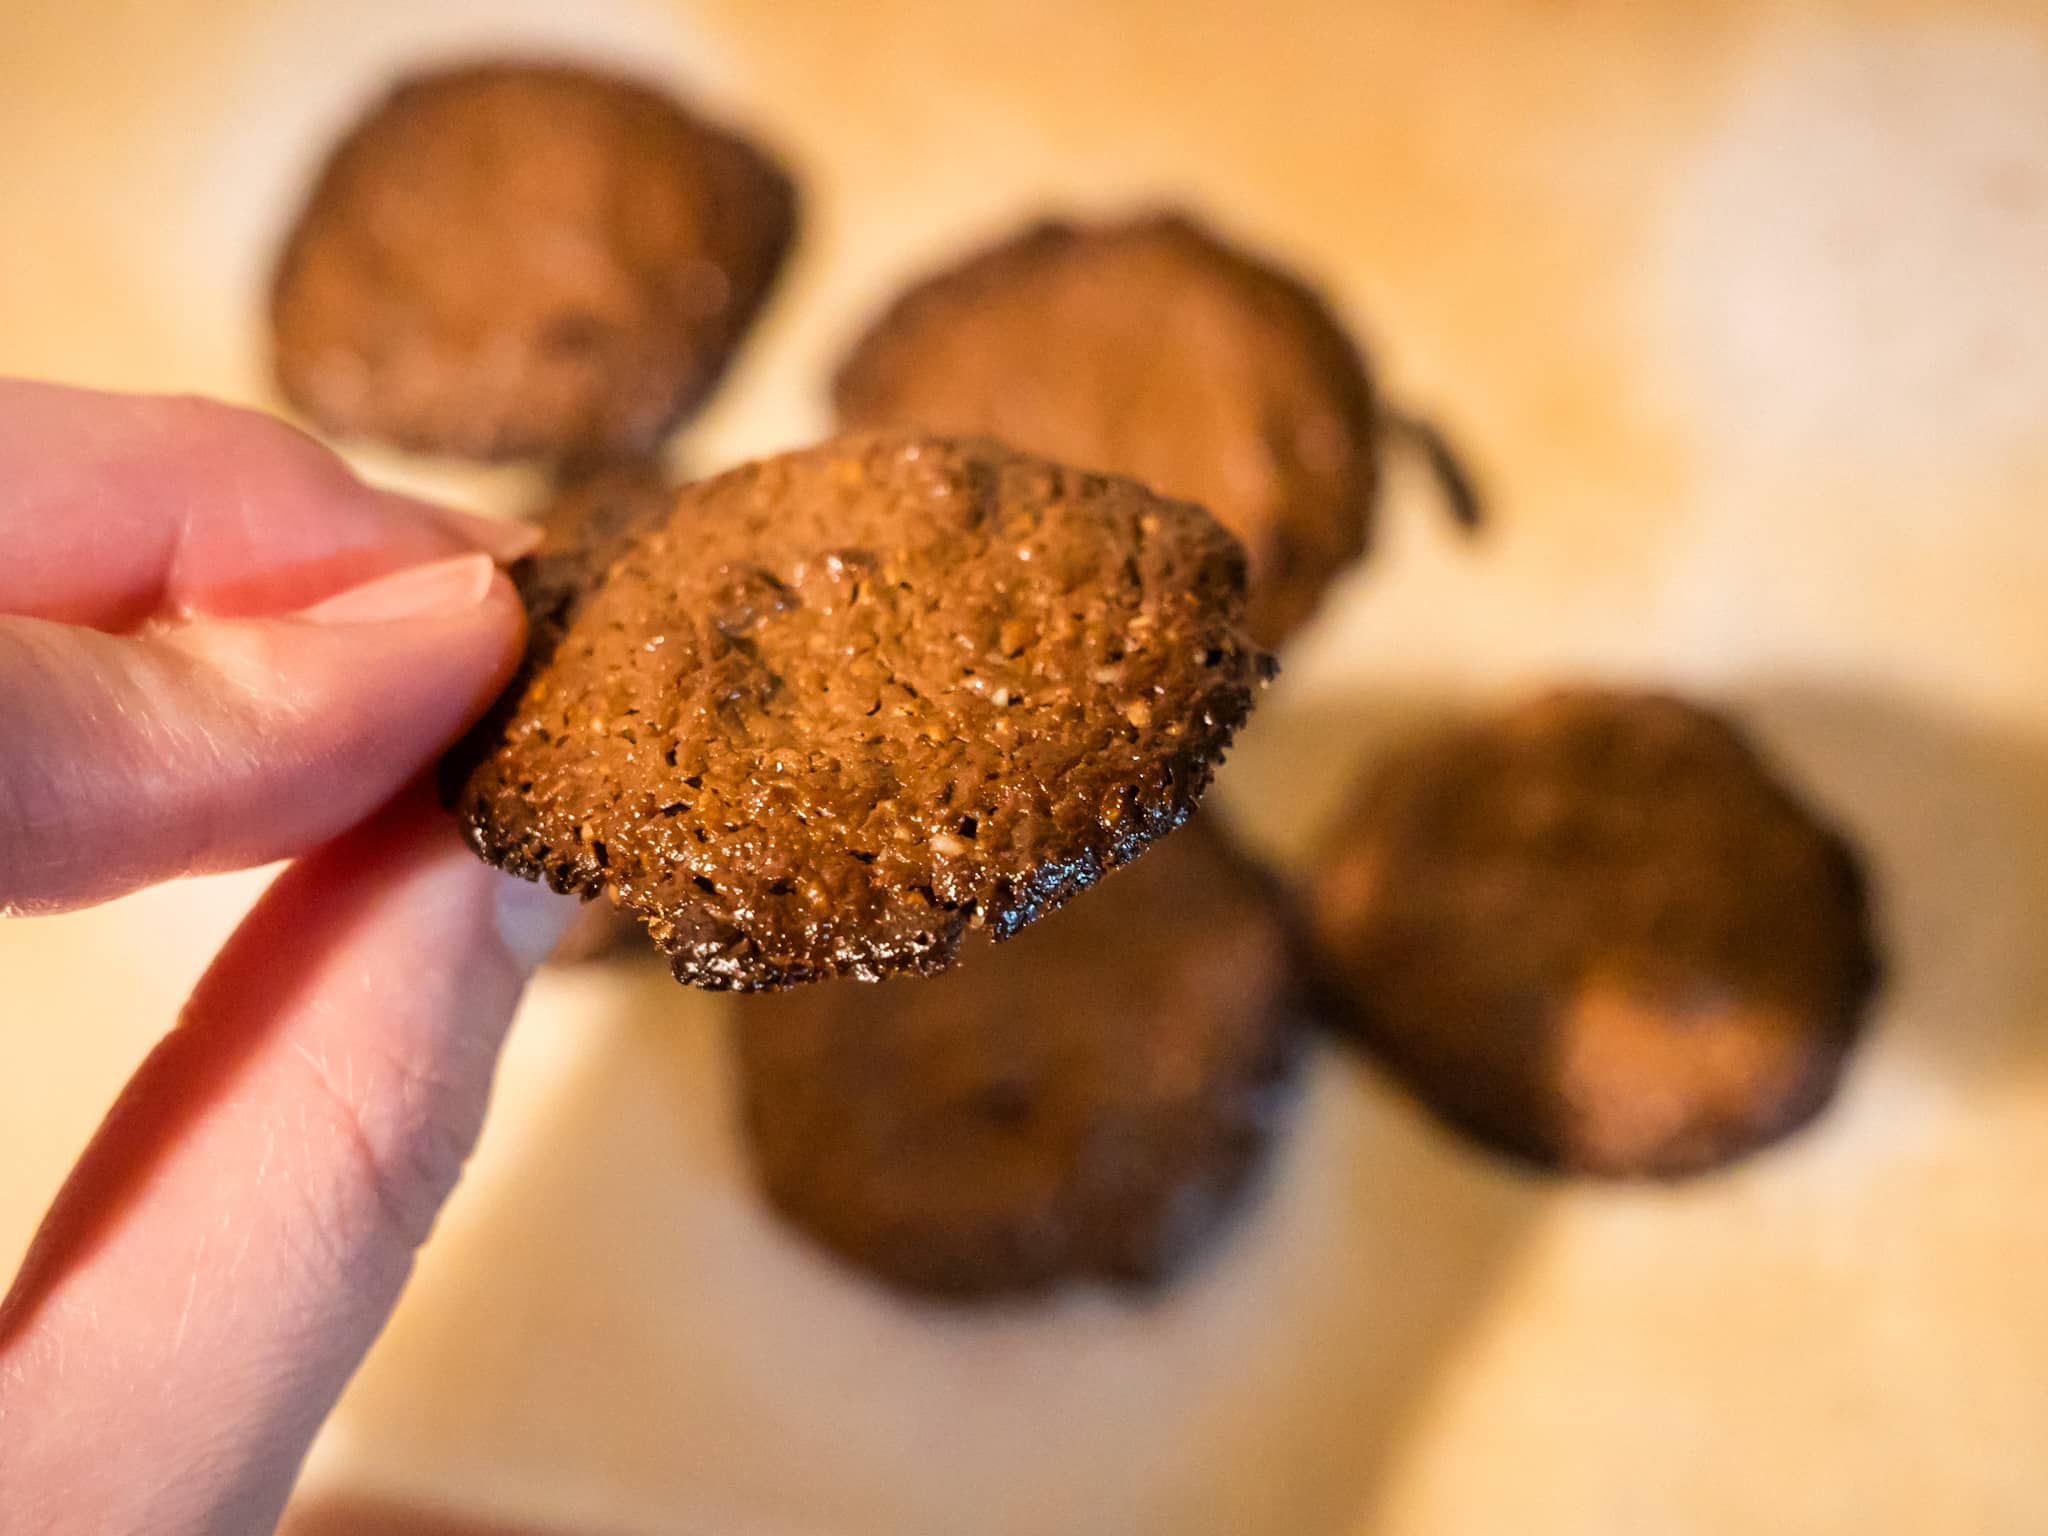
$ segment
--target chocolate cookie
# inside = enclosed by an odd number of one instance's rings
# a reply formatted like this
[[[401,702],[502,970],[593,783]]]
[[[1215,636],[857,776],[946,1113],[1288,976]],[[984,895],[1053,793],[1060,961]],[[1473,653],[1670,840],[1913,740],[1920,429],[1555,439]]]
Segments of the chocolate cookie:
[[[525,609],[528,635],[520,665],[505,691],[440,766],[444,798],[454,799],[469,776],[500,744],[534,678],[548,666],[584,600],[598,588],[610,564],[635,529],[666,519],[680,497],[653,461],[623,461],[565,473],[535,517],[543,529],[542,541],[533,553],[513,564],[508,573]]]
[[[940,970],[973,922],[1007,937],[1186,819],[1271,663],[1241,635],[1244,562],[1238,545],[1197,506],[1162,499],[1129,481],[1071,470],[988,443],[887,435],[851,437],[746,466],[685,489],[664,521],[636,533],[572,616],[560,644],[471,748],[455,801],[472,843],[487,860],[565,891],[605,891],[644,920],[683,981],[748,991],[833,976]]]
[[[1363,552],[1378,475],[1373,391],[1361,356],[1325,303],[1296,279],[1237,250],[1182,216],[1158,215],[1093,227],[1045,222],[916,284],[889,308],[854,348],[836,376],[835,398],[841,424],[984,433],[1060,460],[1133,476],[1171,495],[1197,500],[1244,541],[1250,564],[1252,634],[1264,645],[1278,644],[1307,617],[1332,577]]]
[[[565,471],[538,517],[544,540],[531,556],[515,564],[509,573],[526,607],[530,635],[524,664],[529,671],[548,661],[582,600],[597,587],[609,565],[635,530],[660,522],[673,509],[680,491],[652,460],[624,460]]]
[[[1313,922],[1363,1040],[1439,1114],[1501,1150],[1562,1170],[1612,1176],[1674,1176],[1709,1169],[1782,1136],[1812,1117],[1829,1097],[1879,974],[1861,872],[1851,849],[1775,778],[1748,743],[1722,718],[1669,696],[1565,690],[1414,747],[1383,765],[1329,841],[1314,889]]]
[[[551,496],[535,516],[545,535],[540,554],[567,553],[604,566],[635,528],[654,522],[671,509],[679,487],[659,462],[644,457],[564,466],[557,476]]]
[[[289,400],[324,430],[485,459],[645,452],[706,397],[765,297],[792,237],[795,195],[787,176],[761,152],[646,86],[562,65],[501,63],[456,68],[403,82],[345,137],[324,167],[282,253],[271,294],[277,376]]]
[[[977,946],[945,977],[871,987],[831,986],[746,1002],[732,1019],[741,1095],[760,1182],[776,1207],[802,1231],[862,1269],[914,1291],[964,1297],[1029,1290],[1066,1278],[1149,1279],[1169,1274],[1227,1214],[1269,1137],[1282,1084],[1307,1012],[1292,930],[1271,886],[1199,818],[1090,896],[1006,946]]]
[[[544,541],[531,557],[516,563],[510,574],[528,609],[529,643],[519,682],[509,690],[491,726],[501,730],[525,681],[551,658],[575,611],[635,529],[665,517],[679,494],[659,465],[649,460],[634,460],[579,467],[565,472],[548,502],[536,515],[544,530]],[[626,948],[641,934],[639,923],[607,900],[587,899],[547,958],[551,965],[571,965],[602,958]]]

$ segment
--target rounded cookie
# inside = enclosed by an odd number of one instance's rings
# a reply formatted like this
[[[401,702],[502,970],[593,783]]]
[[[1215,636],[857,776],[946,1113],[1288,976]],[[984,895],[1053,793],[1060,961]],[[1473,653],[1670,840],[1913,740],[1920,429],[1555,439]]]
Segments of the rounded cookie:
[[[977,947],[944,977],[871,986],[829,986],[746,1002],[731,1021],[740,1092],[759,1183],[793,1225],[858,1267],[904,1289],[960,1297],[1032,1290],[1063,1279],[1150,1280],[1171,1273],[1231,1211],[1270,1136],[1286,1072],[1308,1015],[1293,932],[1272,886],[1199,818],[1087,897],[1009,944]]]
[[[403,82],[350,131],[324,166],[282,252],[270,302],[277,378],[292,404],[325,430],[414,448],[490,459],[646,452],[708,394],[766,295],[792,238],[795,202],[790,179],[761,151],[642,84],[556,63],[491,63],[426,74]]]
[[[686,486],[665,520],[637,532],[575,612],[560,643],[467,753],[455,801],[472,843],[487,860],[570,891],[604,890],[644,920],[681,980],[746,991],[817,979],[942,969],[973,922],[1007,936],[1185,820],[1271,664],[1242,634],[1243,553],[1200,507],[1159,498],[1134,482],[1068,469],[985,442],[885,435],[846,437]]]
[[[1055,459],[1132,476],[1170,495],[1199,501],[1244,541],[1249,555],[1252,633],[1262,644],[1276,645],[1305,620],[1334,575],[1363,552],[1378,475],[1374,395],[1362,357],[1326,304],[1297,279],[1226,244],[1184,216],[1161,214],[1107,224],[1042,223],[918,283],[896,301],[855,346],[837,374],[833,393],[842,425],[985,433]]]
[[[1879,974],[1862,875],[1852,849],[1771,773],[1746,740],[1719,716],[1666,695],[1563,690],[1412,747],[1381,766],[1325,845],[1310,910],[1322,953],[1350,996],[1350,1020],[1366,1043],[1440,1115],[1497,1148],[1547,1166],[1605,1176],[1674,1176],[1708,1169],[1770,1142],[1807,1121],[1829,1097]]]

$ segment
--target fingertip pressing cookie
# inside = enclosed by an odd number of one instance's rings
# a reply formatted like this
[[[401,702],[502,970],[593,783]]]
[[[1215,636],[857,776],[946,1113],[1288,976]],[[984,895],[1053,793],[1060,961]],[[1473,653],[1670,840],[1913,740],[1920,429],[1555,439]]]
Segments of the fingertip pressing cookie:
[[[1862,873],[1852,849],[1776,778],[1745,739],[1720,716],[1668,696],[1572,689],[1417,744],[1379,767],[1326,844],[1309,908],[1322,951],[1350,998],[1348,1018],[1362,1040],[1437,1113],[1499,1150],[1560,1170],[1617,1177],[1672,1177],[1715,1167],[1790,1133],[1825,1105],[1858,1032],[1879,971]]]
[[[455,761],[453,800],[471,843],[488,861],[566,891],[603,892],[640,917],[683,981],[739,991],[945,967],[972,923],[1006,938],[1185,820],[1271,664],[1242,634],[1243,554],[1202,509],[988,443],[881,434],[840,439],[686,486],[664,519],[637,531],[574,609],[559,643]]]
[[[507,62],[458,67],[405,80],[350,131],[323,167],[280,256],[270,303],[278,380],[291,403],[325,431],[477,459],[645,453],[708,394],[767,294],[792,238],[796,202],[789,177],[757,147],[704,120],[649,86],[567,65]]]
[[[841,425],[983,433],[1056,459],[1132,476],[1167,494],[1199,502],[1242,539],[1248,551],[1252,634],[1275,646],[1306,619],[1334,575],[1364,552],[1378,476],[1374,393],[1362,356],[1326,303],[1298,279],[1226,243],[1184,215],[1159,214],[1104,224],[1041,223],[909,287],[858,341],[836,375],[834,397]]]
[[[859,1269],[912,1292],[962,1299],[1036,1290],[1067,1279],[1149,1282],[1167,1277],[1200,1250],[1235,1206],[1265,1150],[1309,1010],[1292,925],[1274,887],[1200,817],[1085,899],[1004,946],[978,946],[938,979],[809,989],[744,1002],[730,1024],[741,1099],[757,1176],[769,1200],[794,1226]]]

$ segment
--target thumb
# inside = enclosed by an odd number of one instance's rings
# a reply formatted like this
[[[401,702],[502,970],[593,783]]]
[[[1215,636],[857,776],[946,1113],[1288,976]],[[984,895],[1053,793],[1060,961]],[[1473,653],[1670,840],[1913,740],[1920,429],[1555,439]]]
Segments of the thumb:
[[[258,865],[326,840],[360,820],[412,779],[483,710],[515,666],[524,628],[519,602],[486,554],[472,554],[407,569],[339,594],[301,613],[273,619],[194,622],[123,637],[29,618],[0,618],[0,914],[51,911],[102,900],[166,877]]]

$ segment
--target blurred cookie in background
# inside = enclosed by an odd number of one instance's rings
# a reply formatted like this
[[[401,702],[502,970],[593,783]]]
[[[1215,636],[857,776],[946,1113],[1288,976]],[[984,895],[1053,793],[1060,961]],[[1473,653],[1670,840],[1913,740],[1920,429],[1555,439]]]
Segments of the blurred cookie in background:
[[[1327,839],[1313,882],[1309,918],[1329,970],[1346,995],[1345,1024],[1438,1115],[1499,1151],[1561,1171],[1615,1177],[1673,1177],[1713,1168],[1776,1140],[1809,1120],[1830,1098],[1880,973],[1862,873],[1854,850],[1787,787],[1729,721],[1671,696],[1564,689],[1410,746],[1379,766]]]
[[[772,1204],[797,1228],[858,1268],[909,1291],[961,1298],[1031,1291],[1065,1280],[1154,1281],[1171,1274],[1211,1236],[1241,1196],[1268,1142],[1312,1003],[1292,924],[1275,888],[1202,817],[1066,909],[1006,944],[976,946],[953,971],[933,980],[816,987],[739,1004],[732,1025],[740,1092],[758,1178]]]
[[[1326,302],[1301,280],[1225,242],[1184,214],[1159,213],[1103,224],[1041,222],[912,285],[874,323],[841,365],[832,388],[839,419],[846,427],[913,426],[941,432],[984,433],[1064,462],[1124,474],[1205,506],[1244,542],[1250,562],[1252,632],[1263,645],[1275,646],[1307,618],[1331,579],[1364,551],[1379,474],[1375,396],[1364,358]]]
[[[790,178],[764,151],[645,84],[556,63],[490,62],[425,73],[401,83],[348,133],[320,172],[276,266],[271,304],[277,378],[292,404],[326,432],[481,460],[644,454],[707,397],[762,303],[792,241],[797,203]]]

